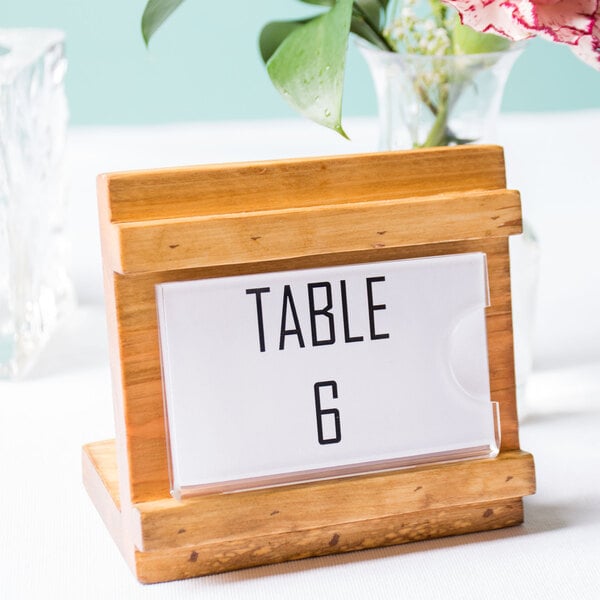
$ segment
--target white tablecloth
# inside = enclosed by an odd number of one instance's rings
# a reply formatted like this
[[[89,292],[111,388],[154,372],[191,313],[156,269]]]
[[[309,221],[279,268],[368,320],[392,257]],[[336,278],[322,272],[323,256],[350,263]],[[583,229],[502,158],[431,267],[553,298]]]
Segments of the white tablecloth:
[[[523,191],[525,211],[541,235],[543,256],[535,354],[537,369],[530,381],[528,411],[521,428],[522,447],[536,456],[538,494],[525,500],[526,523],[516,528],[303,561],[154,586],[141,586],[132,576],[82,487],[80,471],[80,445],[114,436],[95,211],[94,177],[99,171],[220,161],[372,150],[375,137],[372,120],[352,120],[348,128],[357,140],[351,147],[328,133],[299,122],[224,124],[147,128],[93,128],[73,130],[70,145],[72,178],[69,232],[74,246],[74,275],[82,305],[45,349],[36,368],[25,381],[0,383],[0,599],[218,598],[329,599],[403,598],[412,599],[600,599],[600,320],[597,309],[600,286],[596,229],[600,212],[600,170],[595,140],[600,129],[600,111],[576,115],[512,116],[502,119],[510,185]]]

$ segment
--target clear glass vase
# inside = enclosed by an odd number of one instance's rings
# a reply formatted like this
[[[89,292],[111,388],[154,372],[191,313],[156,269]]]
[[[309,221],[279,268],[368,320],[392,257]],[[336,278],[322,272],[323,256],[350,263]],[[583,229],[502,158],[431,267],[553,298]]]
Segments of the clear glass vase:
[[[357,44],[370,68],[378,100],[380,127],[380,150],[405,149],[493,141],[496,124],[505,84],[511,69],[523,48],[523,43],[514,43],[505,51],[481,54],[435,56],[389,52],[378,49],[359,39]]]
[[[68,113],[64,85],[66,66],[63,34],[59,31],[35,29],[0,29],[0,378],[22,376],[30,366],[60,319],[71,311],[74,305],[73,286],[67,274],[66,259],[68,248],[64,232],[65,218],[65,203],[63,161]]]

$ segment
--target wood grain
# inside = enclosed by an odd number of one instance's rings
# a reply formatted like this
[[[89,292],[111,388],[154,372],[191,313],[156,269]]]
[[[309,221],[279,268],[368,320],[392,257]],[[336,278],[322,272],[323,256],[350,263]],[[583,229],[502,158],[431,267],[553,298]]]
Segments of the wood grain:
[[[502,237],[521,232],[521,210],[518,192],[505,190],[463,192],[458,200],[455,193],[421,198],[387,200],[329,205],[296,209],[284,209],[236,214],[167,219],[112,225],[117,230],[120,252],[111,268],[118,273],[129,274],[267,261],[388,247],[392,248],[470,239]],[[431,224],[424,229],[423,223]]]
[[[110,197],[108,219],[113,223],[184,217],[242,213],[247,211],[272,210],[362,201],[423,196],[453,192],[502,189],[506,188],[503,151],[499,146],[462,146],[451,148],[437,148],[408,152],[390,152],[295,160],[285,160],[175,168],[101,175],[98,181],[99,196]]]
[[[535,487],[532,456],[527,453],[514,451],[501,454],[499,458],[414,468],[391,473],[350,478],[343,481],[332,481],[313,499],[313,484],[237,494],[211,496],[179,503],[172,499],[151,503],[138,504],[134,509],[134,518],[138,519],[136,538],[143,532],[146,545],[153,550],[140,551],[134,547],[133,539],[125,540],[124,555],[130,554],[133,568],[141,582],[148,583],[166,581],[303,558],[398,544],[433,538],[515,526],[523,521],[522,495],[533,493]],[[105,521],[120,522],[115,516],[119,503],[115,443],[109,441],[86,445],[84,450],[85,484]],[[470,502],[460,504],[464,492],[458,489],[457,481],[467,485]],[[311,493],[311,502],[306,502],[307,490]],[[97,493],[98,486],[105,486],[101,495]],[[113,534],[118,539],[118,525]],[[344,489],[335,488],[342,482]]]
[[[84,478],[88,490],[131,567],[142,581],[161,581],[304,557],[506,526],[522,521],[522,496],[534,492],[533,462],[528,454],[520,452],[515,397],[508,236],[521,230],[519,193],[506,190],[502,148],[485,146],[164,170],[99,176],[98,189],[117,441],[85,447]],[[157,283],[460,253],[485,252],[487,259],[491,303],[486,313],[492,399],[500,403],[501,453],[497,460],[449,464],[229,495],[213,495],[177,503],[170,496],[155,294]]]
[[[329,525],[384,518],[398,514],[435,510],[455,506],[510,499],[534,493],[533,460],[530,454],[518,451],[502,453],[497,459],[472,460],[425,466],[374,474],[231,494],[205,496],[178,501],[171,498],[136,505],[134,511],[133,540],[139,550],[148,551],[185,545],[224,541],[244,536],[248,537],[325,527]],[[185,523],[185,531],[181,531],[181,523]],[[243,522],[243,535],[239,524]]]
[[[136,568],[135,549],[126,530],[120,499],[115,440],[107,440],[85,445],[82,450],[82,465],[83,483],[97,510],[112,537],[131,569],[135,572]]]
[[[521,498],[506,501],[456,507],[446,509],[391,516],[373,521],[365,521],[325,527],[307,531],[295,531],[267,536],[153,552],[136,552],[136,573],[141,583],[153,583],[188,578],[313,557],[408,543],[430,539],[498,529],[519,525],[524,521]]]

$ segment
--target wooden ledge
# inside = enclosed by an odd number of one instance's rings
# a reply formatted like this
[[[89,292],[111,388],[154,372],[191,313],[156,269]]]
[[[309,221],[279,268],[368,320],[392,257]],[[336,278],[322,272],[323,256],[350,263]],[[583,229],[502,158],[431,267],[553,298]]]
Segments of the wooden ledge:
[[[509,236],[522,231],[520,196],[517,191],[501,189],[420,197],[325,205],[318,207],[257,211],[234,214],[153,220],[108,225],[120,251],[112,257],[111,269],[122,274],[133,274],[154,271],[165,271],[322,255],[345,251],[357,251],[381,248],[394,248],[462,240]]]
[[[462,146],[336,156],[197,166],[106,174],[98,176],[98,193],[101,205],[107,205],[106,220],[113,223],[132,222],[170,218],[242,213],[248,210],[272,210],[391,198],[423,196],[479,190],[501,189],[506,187],[503,148],[491,145],[466,145]]]
[[[408,542],[414,540],[502,527],[522,523],[521,497],[535,492],[533,456],[523,451],[503,452],[496,458],[431,465],[383,473],[226,495],[209,495],[179,502],[172,498],[134,504],[129,515],[120,514],[115,447],[112,440],[86,445],[84,449],[84,484],[115,539],[122,545],[125,531],[138,550],[134,553],[139,575],[140,563],[157,565],[160,560],[182,561],[183,566],[169,570],[169,579],[173,579],[314,555]],[[202,555],[206,562],[190,567],[188,558]],[[293,547],[293,556],[282,552]],[[274,545],[282,548],[274,552]]]

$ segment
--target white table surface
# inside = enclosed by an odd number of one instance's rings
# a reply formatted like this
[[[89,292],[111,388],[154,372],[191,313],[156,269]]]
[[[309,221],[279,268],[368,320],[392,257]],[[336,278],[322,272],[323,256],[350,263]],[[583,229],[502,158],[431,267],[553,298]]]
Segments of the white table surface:
[[[542,238],[542,267],[534,354],[536,369],[529,383],[527,413],[521,427],[522,447],[535,455],[539,493],[525,500],[526,524],[510,529],[309,560],[154,586],[140,586],[129,571],[80,483],[80,445],[114,435],[95,210],[94,175],[101,171],[234,160],[366,151],[375,147],[373,120],[351,120],[348,128],[357,140],[352,146],[303,122],[220,124],[145,128],[90,128],[73,130],[70,141],[71,197],[68,231],[75,249],[73,271],[81,305],[50,342],[32,373],[24,381],[0,383],[0,599],[274,598],[541,599],[600,599],[600,320],[597,309],[600,288],[597,225],[600,214],[600,155],[595,144],[600,128],[600,110],[581,114],[510,116],[501,119],[501,137],[506,147],[509,184],[522,191],[525,211]]]

